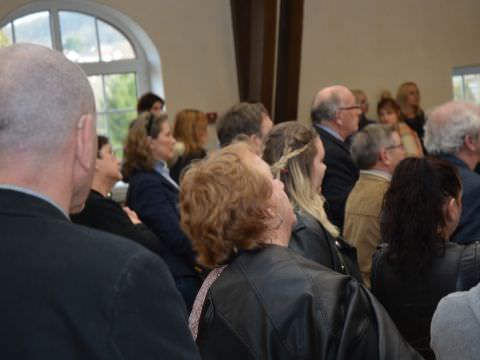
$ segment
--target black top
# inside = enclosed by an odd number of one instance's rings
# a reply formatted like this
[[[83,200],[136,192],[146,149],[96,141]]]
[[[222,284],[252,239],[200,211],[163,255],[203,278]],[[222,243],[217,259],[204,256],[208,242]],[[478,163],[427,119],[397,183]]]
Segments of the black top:
[[[71,215],[71,220],[76,223],[108,232],[128,238],[135,241],[156,253],[160,253],[160,245],[158,240],[154,233],[149,230],[144,224],[133,224],[128,216],[117,202],[107,198],[98,192],[92,189],[89,194],[83,210],[77,214]]]
[[[326,200],[325,209],[330,220],[334,224],[343,230],[345,207],[348,196],[356,182],[359,175],[359,171],[351,157],[348,145],[343,141],[338,139],[317,125],[314,126],[319,134],[325,149],[325,157],[324,161],[327,167],[324,179],[322,185],[322,193]]]
[[[463,246],[448,242],[445,254],[435,259],[429,271],[425,273],[418,273],[414,276],[410,276],[400,273],[386,261],[386,247],[384,246],[374,254],[372,264],[372,291],[388,312],[407,341],[423,355],[428,359],[433,359],[433,351],[429,348],[430,336],[430,325],[433,314],[440,299],[452,292],[468,290],[480,281],[480,256],[477,244]]]
[[[0,190],[0,204],[9,204],[0,208],[0,224],[2,231],[0,245],[0,305],[0,358],[32,360],[47,359],[59,360],[104,359],[200,359],[187,326],[187,315],[183,301],[163,260],[149,251],[133,242],[115,235],[71,223],[57,208],[42,199],[16,191]]]
[[[266,360],[299,359],[419,359],[418,355],[407,345],[386,313],[369,291],[349,276],[341,275],[303,257],[286,248],[274,245],[256,250],[241,252],[230,264],[208,290],[199,325],[197,343],[203,358],[211,360],[221,359],[237,360],[262,359]]]
[[[184,169],[193,162],[192,161],[204,158],[206,155],[206,151],[202,149],[201,150],[180,156],[179,156],[177,160],[170,168],[170,175],[175,182],[180,183],[180,178]]]

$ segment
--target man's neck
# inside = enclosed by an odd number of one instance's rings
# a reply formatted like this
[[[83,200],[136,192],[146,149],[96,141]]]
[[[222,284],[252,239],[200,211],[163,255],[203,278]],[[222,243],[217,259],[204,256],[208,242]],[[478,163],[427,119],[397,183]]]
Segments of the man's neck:
[[[331,134],[340,140],[345,141],[345,135],[344,137],[340,130],[340,129],[333,124],[327,121],[319,123],[318,122],[318,126]]]
[[[475,168],[478,162],[478,157],[475,153],[468,151],[464,149],[460,149],[460,151],[456,154],[455,155],[461,160],[466,163],[469,169],[473,171]]]

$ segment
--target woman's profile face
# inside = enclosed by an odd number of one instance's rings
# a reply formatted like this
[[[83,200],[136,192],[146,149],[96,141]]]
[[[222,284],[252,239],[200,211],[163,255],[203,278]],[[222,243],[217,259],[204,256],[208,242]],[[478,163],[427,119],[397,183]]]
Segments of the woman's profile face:
[[[118,181],[122,179],[122,175],[120,170],[121,166],[120,162],[115,155],[112,149],[112,145],[108,143],[103,145],[99,151],[99,156],[96,160],[95,168],[98,175],[101,175],[113,180]]]
[[[273,178],[270,168],[266,162],[262,160],[259,156],[252,154],[254,168],[256,169],[272,183],[272,195],[267,204],[268,208],[272,210],[282,221],[283,225],[291,227],[295,224],[296,218],[289,200],[285,192],[283,183],[279,180]]]
[[[156,160],[170,161],[174,156],[174,146],[176,142],[172,134],[169,123],[166,121],[164,121],[161,126],[161,130],[156,138],[152,138],[150,144],[152,152],[153,158]]]
[[[383,107],[378,111],[379,120],[381,123],[389,125],[394,126],[398,123],[399,119],[399,114],[395,110],[390,107]]]
[[[315,192],[320,192],[322,184],[326,169],[327,168],[324,162],[324,158],[325,154],[324,147],[319,137],[314,138],[314,145],[316,149],[316,154],[313,159],[312,170],[312,184]]]
[[[407,105],[415,107],[418,107],[420,103],[420,95],[418,87],[415,85],[411,85],[408,87],[406,101]]]

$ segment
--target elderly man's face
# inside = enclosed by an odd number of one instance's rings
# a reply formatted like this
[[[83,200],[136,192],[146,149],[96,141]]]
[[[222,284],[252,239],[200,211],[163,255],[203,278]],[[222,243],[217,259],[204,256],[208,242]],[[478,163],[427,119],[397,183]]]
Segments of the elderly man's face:
[[[339,114],[340,126],[344,134],[345,138],[352,134],[358,130],[359,117],[361,113],[360,107],[356,104],[356,100],[354,96],[351,92],[347,92],[343,97],[343,106],[339,108]]]

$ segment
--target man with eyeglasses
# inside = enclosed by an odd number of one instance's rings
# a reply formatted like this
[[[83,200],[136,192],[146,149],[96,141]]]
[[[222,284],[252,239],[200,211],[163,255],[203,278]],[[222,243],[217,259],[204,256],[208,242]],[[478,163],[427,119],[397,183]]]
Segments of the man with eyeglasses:
[[[351,244],[356,247],[359,266],[364,284],[370,287],[371,259],[374,252],[380,242],[380,214],[383,201],[383,197],[389,186],[392,174],[398,163],[405,158],[405,154],[399,133],[388,125],[372,124],[365,127],[355,135],[351,147],[351,154],[354,162],[360,170],[359,178],[348,197],[345,210],[344,238]]]
[[[346,200],[358,177],[358,169],[351,159],[350,152],[346,139],[358,130],[360,107],[351,91],[344,86],[335,85],[320,90],[315,97],[311,110],[311,117],[313,125],[319,134],[325,148],[325,162],[327,168],[322,187],[322,193],[326,200],[326,211],[329,219],[342,230],[344,222],[344,212]]]

